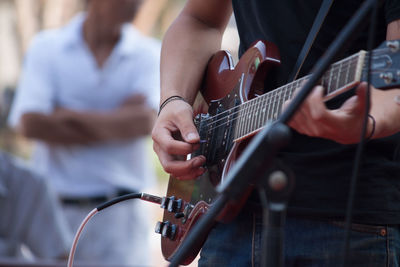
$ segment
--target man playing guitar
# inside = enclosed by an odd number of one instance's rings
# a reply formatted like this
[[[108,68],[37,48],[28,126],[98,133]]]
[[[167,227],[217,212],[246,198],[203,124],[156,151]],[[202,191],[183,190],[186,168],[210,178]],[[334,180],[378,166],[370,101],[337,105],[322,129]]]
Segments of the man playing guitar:
[[[204,173],[206,159],[203,155],[181,160],[197,148],[200,138],[193,122],[193,104],[209,60],[220,48],[222,36],[233,9],[241,39],[240,54],[244,53],[254,42],[260,39],[276,43],[283,63],[273,78],[274,86],[285,84],[322,1],[202,0],[188,0],[184,8],[166,34],[163,43],[161,59],[161,103],[172,96],[180,96],[171,99],[163,105],[152,133],[154,148],[165,171],[182,180],[194,179]],[[340,260],[346,202],[356,145],[360,140],[366,96],[366,83],[359,83],[353,96],[341,96],[325,104],[323,100],[324,89],[321,85],[316,87],[289,124],[293,131],[293,141],[277,157],[293,170],[296,178],[296,186],[289,203],[285,231],[284,248],[285,266],[337,266]],[[400,242],[400,136],[400,107],[399,102],[400,88],[383,91],[371,88],[371,106],[366,133],[367,141],[361,167],[354,209],[350,248],[349,266],[399,266]],[[198,266],[260,266],[262,213],[256,197],[251,196],[239,215],[229,225],[216,224],[204,245]],[[363,1],[336,0],[333,4],[301,71],[301,75],[308,74],[311,68]],[[382,41],[400,39],[400,2],[393,0],[387,0],[380,4],[376,44]],[[344,56],[366,48],[367,32],[365,27]],[[182,139],[176,137],[179,132]]]

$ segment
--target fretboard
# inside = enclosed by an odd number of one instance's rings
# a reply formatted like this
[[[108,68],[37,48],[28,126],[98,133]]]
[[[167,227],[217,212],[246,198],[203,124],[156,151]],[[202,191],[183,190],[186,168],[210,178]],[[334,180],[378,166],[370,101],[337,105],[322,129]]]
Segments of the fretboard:
[[[276,120],[281,113],[283,105],[286,101],[291,99],[296,89],[300,88],[309,76],[306,76],[293,82],[278,88],[235,107],[235,118],[236,122],[234,138],[236,140],[252,134],[258,131],[265,126],[267,122],[272,122]],[[365,51],[361,51],[356,54],[333,64],[323,76],[319,82],[326,90],[325,100],[327,100],[347,90],[361,80],[362,71],[365,57]]]

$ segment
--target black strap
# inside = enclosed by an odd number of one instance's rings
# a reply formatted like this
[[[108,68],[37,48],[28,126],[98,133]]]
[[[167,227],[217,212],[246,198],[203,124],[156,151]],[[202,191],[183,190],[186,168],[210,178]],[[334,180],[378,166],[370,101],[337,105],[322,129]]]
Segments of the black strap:
[[[296,79],[307,56],[318,33],[326,17],[333,2],[333,0],[323,0],[323,2],[315,19],[311,29],[309,33],[301,51],[298,57],[297,61],[289,78],[288,82],[292,82]]]

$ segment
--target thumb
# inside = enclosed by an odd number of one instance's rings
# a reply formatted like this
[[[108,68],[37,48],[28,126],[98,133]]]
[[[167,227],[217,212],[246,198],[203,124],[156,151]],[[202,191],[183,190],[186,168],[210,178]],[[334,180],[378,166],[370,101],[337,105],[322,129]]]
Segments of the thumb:
[[[195,126],[193,121],[192,112],[183,112],[180,114],[180,118],[177,122],[177,126],[179,129],[182,137],[184,141],[190,143],[194,144],[199,142],[200,138],[197,130]]]
[[[357,87],[356,91],[356,95],[346,100],[342,107],[345,110],[351,113],[360,113],[364,111],[366,105],[367,89],[367,85],[366,83],[362,83]]]

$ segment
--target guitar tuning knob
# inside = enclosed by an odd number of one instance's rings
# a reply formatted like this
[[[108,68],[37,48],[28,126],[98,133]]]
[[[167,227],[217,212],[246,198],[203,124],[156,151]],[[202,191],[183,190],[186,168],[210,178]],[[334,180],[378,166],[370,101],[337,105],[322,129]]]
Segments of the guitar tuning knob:
[[[169,212],[174,213],[180,212],[180,211],[182,207],[182,201],[181,199],[177,199],[176,201],[175,197],[171,197],[168,203],[168,205],[167,209]]]
[[[161,234],[161,231],[163,227],[164,223],[159,221],[156,223],[155,232],[155,233],[160,234]]]
[[[172,223],[168,221],[162,222],[158,221],[156,225],[155,230],[156,233],[161,234],[161,236],[165,238],[170,238],[168,239],[173,240],[174,239],[178,229],[177,225],[173,224]]]
[[[400,45],[399,41],[387,41],[386,46],[387,44],[388,49],[389,47],[392,52],[397,52],[399,50],[400,46]]]
[[[172,197],[163,197],[161,201],[160,207],[164,209],[167,209],[169,212],[176,213],[181,211],[183,204],[183,203],[182,199],[176,199],[175,196],[170,196]]]
[[[382,79],[383,79],[386,84],[389,84],[393,82],[394,78],[392,73],[390,72],[386,72],[388,73],[382,73],[378,76]]]

